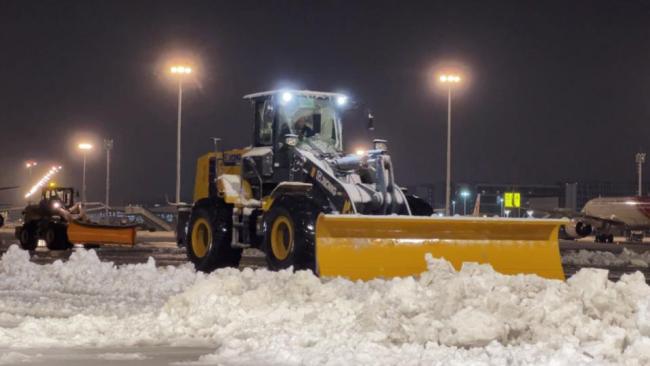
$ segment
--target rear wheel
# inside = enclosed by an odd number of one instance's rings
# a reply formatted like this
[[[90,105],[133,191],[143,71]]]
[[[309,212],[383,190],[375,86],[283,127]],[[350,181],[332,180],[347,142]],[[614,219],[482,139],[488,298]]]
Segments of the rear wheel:
[[[45,240],[47,248],[51,250],[65,250],[71,248],[72,245],[69,243],[67,233],[66,227],[64,224],[54,223],[50,223],[47,228],[45,234]]]
[[[316,265],[315,260],[315,223],[320,211],[306,199],[287,198],[277,200],[265,216],[265,228],[264,249],[268,267],[273,270],[278,270],[292,267],[296,270],[308,269],[315,272]]]
[[[206,272],[210,272],[218,268],[227,267],[237,267],[241,258],[242,253],[241,249],[232,248],[231,244],[232,232],[232,206],[226,204],[222,201],[218,201],[213,207],[196,207],[192,211],[188,229],[187,248],[187,253],[188,257],[194,264],[197,270]]]
[[[25,250],[35,250],[38,243],[38,239],[36,231],[37,227],[34,223],[25,223],[19,231],[17,235],[20,243],[20,247]]]

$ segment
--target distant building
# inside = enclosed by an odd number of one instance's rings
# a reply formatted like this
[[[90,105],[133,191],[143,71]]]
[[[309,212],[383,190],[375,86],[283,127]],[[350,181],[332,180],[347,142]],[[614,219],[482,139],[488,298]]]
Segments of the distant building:
[[[463,214],[465,203],[467,207],[467,214],[471,213],[474,207],[477,193],[481,193],[481,213],[490,216],[503,214],[503,211],[507,209],[503,200],[506,192],[519,193],[520,208],[510,208],[510,216],[526,216],[526,210],[538,210],[545,211],[564,208],[579,212],[588,200],[595,198],[608,196],[631,196],[636,195],[637,187],[635,183],[595,182],[562,183],[545,185],[535,184],[491,183],[480,183],[468,182],[466,183],[453,183],[451,195],[452,204],[450,208],[452,213]],[[436,182],[436,185],[428,184],[412,185],[407,187],[410,193],[415,194],[430,202],[435,209],[444,210],[445,200],[445,182]],[[648,195],[650,191],[650,183],[643,186],[644,195]],[[461,195],[462,191],[468,192],[466,198]]]

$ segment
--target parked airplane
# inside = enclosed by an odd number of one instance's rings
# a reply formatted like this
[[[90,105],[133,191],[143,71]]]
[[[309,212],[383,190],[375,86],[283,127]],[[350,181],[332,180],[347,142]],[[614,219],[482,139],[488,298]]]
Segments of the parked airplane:
[[[613,242],[615,232],[624,232],[628,240],[638,242],[642,241],[646,230],[650,230],[650,197],[629,196],[631,197],[603,197],[593,199],[587,202],[580,213],[575,213],[559,211],[554,212],[553,216],[562,215],[571,219],[571,223],[565,226],[563,236],[568,239],[578,239],[594,233],[596,242]]]

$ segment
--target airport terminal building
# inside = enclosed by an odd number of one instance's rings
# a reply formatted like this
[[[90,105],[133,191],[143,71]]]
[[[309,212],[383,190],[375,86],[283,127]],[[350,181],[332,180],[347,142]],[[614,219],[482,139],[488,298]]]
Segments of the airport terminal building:
[[[528,210],[548,211],[560,208],[579,212],[590,199],[601,197],[636,196],[638,186],[634,183],[606,182],[573,182],[544,185],[504,183],[500,184],[488,183],[452,183],[452,213],[458,214],[471,213],[474,207],[477,195],[480,194],[481,200],[481,214],[492,216],[497,215],[517,217],[526,216]],[[430,202],[437,212],[444,212],[445,198],[445,182],[440,182],[436,184],[423,184],[407,186],[408,191]],[[650,191],[650,184],[644,184],[643,189],[644,194]]]

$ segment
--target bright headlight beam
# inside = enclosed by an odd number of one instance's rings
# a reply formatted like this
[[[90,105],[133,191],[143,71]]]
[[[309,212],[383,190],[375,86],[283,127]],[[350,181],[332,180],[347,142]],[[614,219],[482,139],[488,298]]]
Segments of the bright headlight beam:
[[[283,94],[282,92],[281,98],[283,103],[287,103],[291,101],[293,98],[293,94],[292,94],[289,92],[284,92]]]

